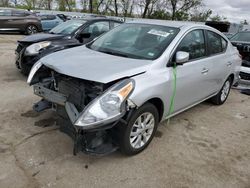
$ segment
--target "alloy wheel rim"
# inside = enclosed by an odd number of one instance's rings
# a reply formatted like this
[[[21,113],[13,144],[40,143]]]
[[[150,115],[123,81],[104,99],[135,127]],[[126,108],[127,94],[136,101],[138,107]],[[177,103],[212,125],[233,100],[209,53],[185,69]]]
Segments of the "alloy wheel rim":
[[[225,101],[229,93],[230,87],[230,82],[228,81],[227,80],[223,87],[221,95],[221,101]]]
[[[136,120],[131,129],[130,136],[130,144],[134,149],[138,149],[142,147],[148,142],[152,135],[154,130],[155,124],[155,119],[152,113],[148,112],[141,114]]]
[[[35,26],[29,26],[28,29],[28,34],[32,34],[37,33],[37,30]]]

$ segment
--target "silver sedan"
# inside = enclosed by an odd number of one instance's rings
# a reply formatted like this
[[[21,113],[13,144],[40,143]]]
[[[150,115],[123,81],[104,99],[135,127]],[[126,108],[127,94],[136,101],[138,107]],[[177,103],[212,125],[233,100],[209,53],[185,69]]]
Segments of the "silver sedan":
[[[231,86],[238,81],[241,59],[239,53],[222,33],[208,26],[182,22],[173,22],[149,20],[143,20],[121,25],[86,45],[57,52],[43,58],[33,66],[27,82],[34,87],[34,93],[44,99],[36,104],[33,109],[40,111],[50,108],[56,109],[59,115],[63,117],[64,122],[69,122],[67,127],[71,127],[74,133],[75,151],[81,150],[90,153],[108,153],[118,148],[124,153],[130,155],[137,154],[147,147],[154,136],[159,123],[204,101],[210,99],[213,104],[220,105],[225,102],[229,94]]]

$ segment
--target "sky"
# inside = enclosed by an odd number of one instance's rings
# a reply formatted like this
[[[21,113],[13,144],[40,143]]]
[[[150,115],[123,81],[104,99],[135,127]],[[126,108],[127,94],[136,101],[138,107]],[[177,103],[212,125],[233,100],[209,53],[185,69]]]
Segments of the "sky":
[[[226,17],[228,21],[238,23],[246,19],[249,23],[250,21],[250,0],[203,0],[204,4],[205,4],[205,8],[210,9],[213,11],[213,15],[220,14],[218,15],[222,15]]]

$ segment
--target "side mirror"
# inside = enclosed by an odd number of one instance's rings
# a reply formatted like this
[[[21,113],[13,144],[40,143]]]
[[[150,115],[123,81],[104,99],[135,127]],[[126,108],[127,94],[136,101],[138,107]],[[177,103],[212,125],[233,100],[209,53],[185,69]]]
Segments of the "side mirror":
[[[91,33],[80,33],[79,37],[80,35],[80,38],[84,39],[85,38],[90,38],[91,37]]]
[[[189,53],[187,52],[182,51],[178,51],[176,54],[175,60],[177,65],[182,65],[188,61],[189,59]]]

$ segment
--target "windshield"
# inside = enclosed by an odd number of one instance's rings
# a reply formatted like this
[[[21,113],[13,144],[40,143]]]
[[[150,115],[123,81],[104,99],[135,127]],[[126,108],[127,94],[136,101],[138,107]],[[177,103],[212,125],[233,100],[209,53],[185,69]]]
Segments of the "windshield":
[[[165,26],[154,25],[144,24],[122,24],[121,26],[117,27],[99,38],[92,43],[86,46],[93,50],[114,55],[132,58],[141,59],[147,59],[152,60],[158,58],[175,37],[179,31],[179,29]]]
[[[60,24],[49,31],[49,33],[56,34],[71,34],[75,31],[87,21],[84,20],[69,20],[71,21],[67,21]]]
[[[236,34],[229,40],[234,41],[241,41],[250,42],[250,32],[241,32]]]

